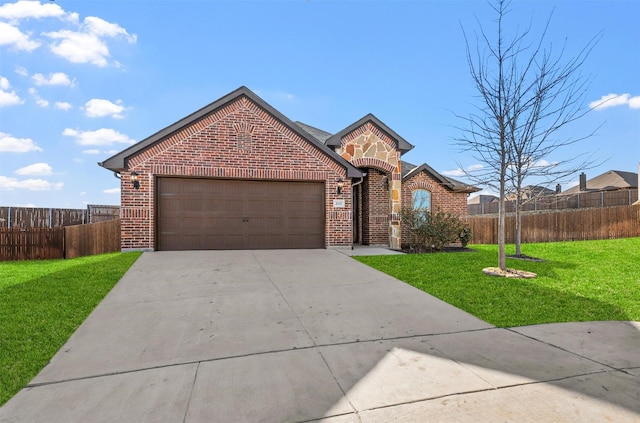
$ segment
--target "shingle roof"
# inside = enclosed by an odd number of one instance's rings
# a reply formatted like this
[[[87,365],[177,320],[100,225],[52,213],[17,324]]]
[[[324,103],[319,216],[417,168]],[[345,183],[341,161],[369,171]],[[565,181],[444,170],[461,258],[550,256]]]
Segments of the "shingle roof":
[[[425,163],[419,166],[414,165],[405,161],[401,161],[401,172],[403,181],[420,172],[425,172],[438,182],[448,189],[455,192],[462,192],[471,193],[480,191],[481,189],[449,177],[442,175]]]
[[[633,172],[620,171],[614,170],[610,170],[591,179],[587,180],[586,187],[587,187],[586,191],[602,191],[638,187],[638,174]],[[581,192],[579,185],[561,192],[564,194],[575,194]]]
[[[299,126],[305,131],[324,144],[326,144],[326,140],[332,136],[332,134],[323,130],[301,122],[297,121],[295,123]]]
[[[267,103],[246,87],[243,86],[161,130],[98,164],[103,167],[117,172],[124,171],[127,167],[128,158],[164,139],[174,133],[214,112],[241,97],[245,96],[294,132],[336,161],[347,170],[347,177],[361,177],[363,173],[317,139]]]

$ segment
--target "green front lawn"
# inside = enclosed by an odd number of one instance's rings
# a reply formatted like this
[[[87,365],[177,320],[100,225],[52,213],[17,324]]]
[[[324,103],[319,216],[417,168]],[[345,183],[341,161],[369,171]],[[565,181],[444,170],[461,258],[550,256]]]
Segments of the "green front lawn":
[[[0,406],[6,402],[41,370],[140,255],[135,253],[115,253],[64,260],[5,262],[0,264]]]
[[[499,327],[510,327],[546,323],[577,321],[626,320],[640,321],[640,237],[627,239],[530,244],[523,245],[523,253],[547,261],[537,262],[507,259],[507,267],[535,272],[539,276],[534,279],[509,279],[483,275],[482,268],[497,266],[497,245],[472,245],[473,252],[467,252],[382,256],[356,257],[359,261],[395,277]],[[507,246],[507,254],[515,254],[514,246]]]

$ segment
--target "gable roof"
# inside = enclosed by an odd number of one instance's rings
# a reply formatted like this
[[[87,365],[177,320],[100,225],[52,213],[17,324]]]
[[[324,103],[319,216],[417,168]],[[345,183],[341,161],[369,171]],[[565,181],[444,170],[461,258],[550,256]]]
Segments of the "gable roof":
[[[234,101],[244,96],[271,115],[295,133],[334,160],[346,169],[348,178],[357,177],[362,177],[362,172],[299,126],[270,105],[246,87],[241,87],[163,129],[98,164],[103,167],[116,172],[124,171],[127,167],[128,158],[161,141],[172,134],[188,126]]]
[[[405,161],[401,161],[401,169],[403,182],[408,179],[421,172],[425,172],[436,181],[453,192],[460,192],[471,193],[481,191],[481,189],[449,177],[442,175],[425,163],[419,166],[414,165]]]
[[[326,140],[332,136],[332,134],[323,130],[301,122],[297,121],[295,123],[319,141],[326,145]]]
[[[638,174],[633,172],[620,171],[614,170],[610,170],[606,172],[586,181],[586,190],[582,192],[612,190],[638,187]],[[581,192],[581,191],[579,185],[563,191],[562,194],[575,194]]]
[[[409,143],[403,138],[385,124],[372,114],[370,113],[359,120],[350,125],[346,128],[328,138],[325,143],[328,146],[337,147],[341,145],[341,139],[346,135],[369,122],[376,126],[397,143],[397,149],[403,153],[411,150],[414,146]]]

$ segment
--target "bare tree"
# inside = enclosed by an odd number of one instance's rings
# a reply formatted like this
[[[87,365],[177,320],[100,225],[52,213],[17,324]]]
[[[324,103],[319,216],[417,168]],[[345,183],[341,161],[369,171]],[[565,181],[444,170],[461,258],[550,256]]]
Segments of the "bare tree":
[[[474,152],[474,158],[484,165],[482,169],[465,171],[466,175],[476,183],[494,188],[499,192],[498,229],[499,267],[506,271],[505,240],[505,197],[509,192],[516,197],[516,254],[521,255],[521,217],[524,182],[532,178],[542,179],[547,186],[593,164],[580,153],[565,161],[548,163],[547,159],[560,148],[567,147],[590,136],[594,133],[578,138],[561,138],[558,131],[588,113],[582,106],[589,81],[578,72],[597,42],[597,38],[592,39],[576,56],[563,63],[566,42],[556,55],[551,45],[544,47],[547,31],[551,20],[550,16],[537,42],[529,44],[531,25],[506,40],[504,21],[511,3],[507,0],[497,0],[490,5],[497,15],[497,37],[492,41],[480,23],[475,49],[471,48],[464,28],[467,61],[480,102],[476,112],[467,117],[460,116],[468,125],[456,142],[465,151]]]

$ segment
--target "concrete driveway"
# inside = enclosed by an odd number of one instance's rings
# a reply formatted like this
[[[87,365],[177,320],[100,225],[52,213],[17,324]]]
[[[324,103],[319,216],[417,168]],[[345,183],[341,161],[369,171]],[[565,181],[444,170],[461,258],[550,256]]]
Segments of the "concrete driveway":
[[[145,253],[35,379],[0,410],[0,422],[326,422],[508,422],[640,421],[640,324],[632,322],[575,323],[499,329],[414,288],[331,250],[279,251],[213,251]]]

